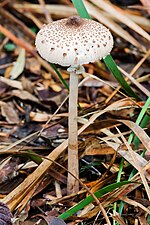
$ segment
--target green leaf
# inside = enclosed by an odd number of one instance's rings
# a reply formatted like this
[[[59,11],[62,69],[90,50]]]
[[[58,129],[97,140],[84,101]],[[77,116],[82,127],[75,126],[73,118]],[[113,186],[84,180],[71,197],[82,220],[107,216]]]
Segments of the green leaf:
[[[64,220],[68,218],[83,208],[95,200],[94,199],[91,195],[85,198],[85,199],[81,201],[76,205],[72,207],[67,211],[60,215],[58,217]],[[111,184],[95,192],[94,195],[98,198],[99,198],[105,194],[107,194],[109,192],[113,191],[113,190],[122,186],[130,183],[130,181],[124,181],[122,182]]]

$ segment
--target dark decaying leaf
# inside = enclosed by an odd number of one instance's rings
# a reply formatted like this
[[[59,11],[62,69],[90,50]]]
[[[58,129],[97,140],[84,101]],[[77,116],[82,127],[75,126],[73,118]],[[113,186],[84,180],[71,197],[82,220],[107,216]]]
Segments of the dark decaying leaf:
[[[41,217],[45,220],[48,225],[66,225],[66,222],[65,224],[64,220],[61,219],[54,216],[50,216],[50,215],[45,216],[41,214],[36,215],[39,217]]]
[[[7,122],[10,124],[19,124],[19,117],[13,105],[13,103],[9,102],[8,103],[2,102],[0,102],[1,109],[1,113],[3,117],[5,117]]]
[[[0,81],[0,95],[1,95],[7,90],[8,86],[8,85]]]
[[[9,209],[6,204],[5,204],[1,202],[0,203],[0,225],[11,225],[12,224],[11,221],[12,215]]]
[[[52,218],[52,216],[48,218],[47,216],[46,219],[45,219],[48,224],[49,225],[66,225],[66,223],[61,219],[53,216]]]
[[[9,160],[8,159],[7,163],[5,163],[3,167],[1,164],[0,175],[0,186],[3,182],[4,183],[7,181],[9,181],[13,179],[18,174],[17,169],[18,171],[18,161],[17,163],[18,159],[16,158],[13,159],[13,158]],[[0,193],[2,193],[1,191],[3,190],[1,189],[0,188]]]

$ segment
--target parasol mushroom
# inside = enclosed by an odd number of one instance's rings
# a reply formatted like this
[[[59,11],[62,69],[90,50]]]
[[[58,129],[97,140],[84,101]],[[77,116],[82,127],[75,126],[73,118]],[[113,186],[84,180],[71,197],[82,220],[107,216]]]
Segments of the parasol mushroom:
[[[70,83],[69,106],[69,119],[68,126],[69,124],[68,145],[68,169],[74,176],[78,178],[79,174],[78,163],[78,145],[77,122],[77,110],[78,88],[78,74],[80,74],[84,71],[82,65],[90,63],[102,58],[108,55],[112,49],[113,45],[113,38],[110,32],[106,27],[99,23],[95,21],[87,19],[80,18],[79,16],[73,16],[68,18],[59,20],[43,26],[36,36],[36,47],[39,53],[43,58],[52,63],[59,64],[59,65],[69,67],[68,70],[70,73]],[[70,174],[68,174],[68,178],[67,187],[68,193],[73,193],[78,192],[79,188],[79,184],[77,180]]]

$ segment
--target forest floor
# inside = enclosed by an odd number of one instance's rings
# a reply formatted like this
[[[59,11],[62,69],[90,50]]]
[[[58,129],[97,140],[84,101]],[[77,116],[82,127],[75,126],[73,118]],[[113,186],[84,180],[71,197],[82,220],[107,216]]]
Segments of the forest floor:
[[[103,60],[84,65],[85,71],[79,77],[78,100],[79,104],[78,111],[78,127],[80,131],[78,136],[79,166],[79,177],[80,189],[78,193],[67,194],[68,158],[67,152],[68,124],[68,91],[57,74],[58,70],[63,80],[69,85],[69,74],[66,67],[57,66],[57,70],[53,69],[50,63],[40,57],[35,47],[35,37],[42,25],[77,14],[76,9],[70,0],[39,1],[3,0],[0,4],[0,224],[29,225],[38,224],[61,225],[86,224],[90,225],[107,224],[135,224],[143,225],[150,224],[150,192],[149,188],[150,174],[150,86],[150,51],[149,47],[150,39],[149,33],[150,29],[148,1],[100,1],[88,0],[84,1],[87,10],[93,19],[103,24],[111,30],[114,38],[114,46],[111,54],[119,69],[138,98],[134,98],[124,91],[107,67]]]

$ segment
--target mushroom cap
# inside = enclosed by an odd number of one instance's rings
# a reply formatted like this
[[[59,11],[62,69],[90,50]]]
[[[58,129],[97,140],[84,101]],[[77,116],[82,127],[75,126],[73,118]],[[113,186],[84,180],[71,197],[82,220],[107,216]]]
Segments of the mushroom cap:
[[[37,34],[35,43],[38,51],[41,56],[48,61],[52,63],[58,64],[64,66],[76,66],[84,64],[88,64],[89,62],[93,62],[104,57],[109,54],[112,49],[113,45],[113,38],[109,30],[103,25],[95,21],[87,19],[80,18],[79,16],[73,16],[68,18],[55,21],[43,26]]]

